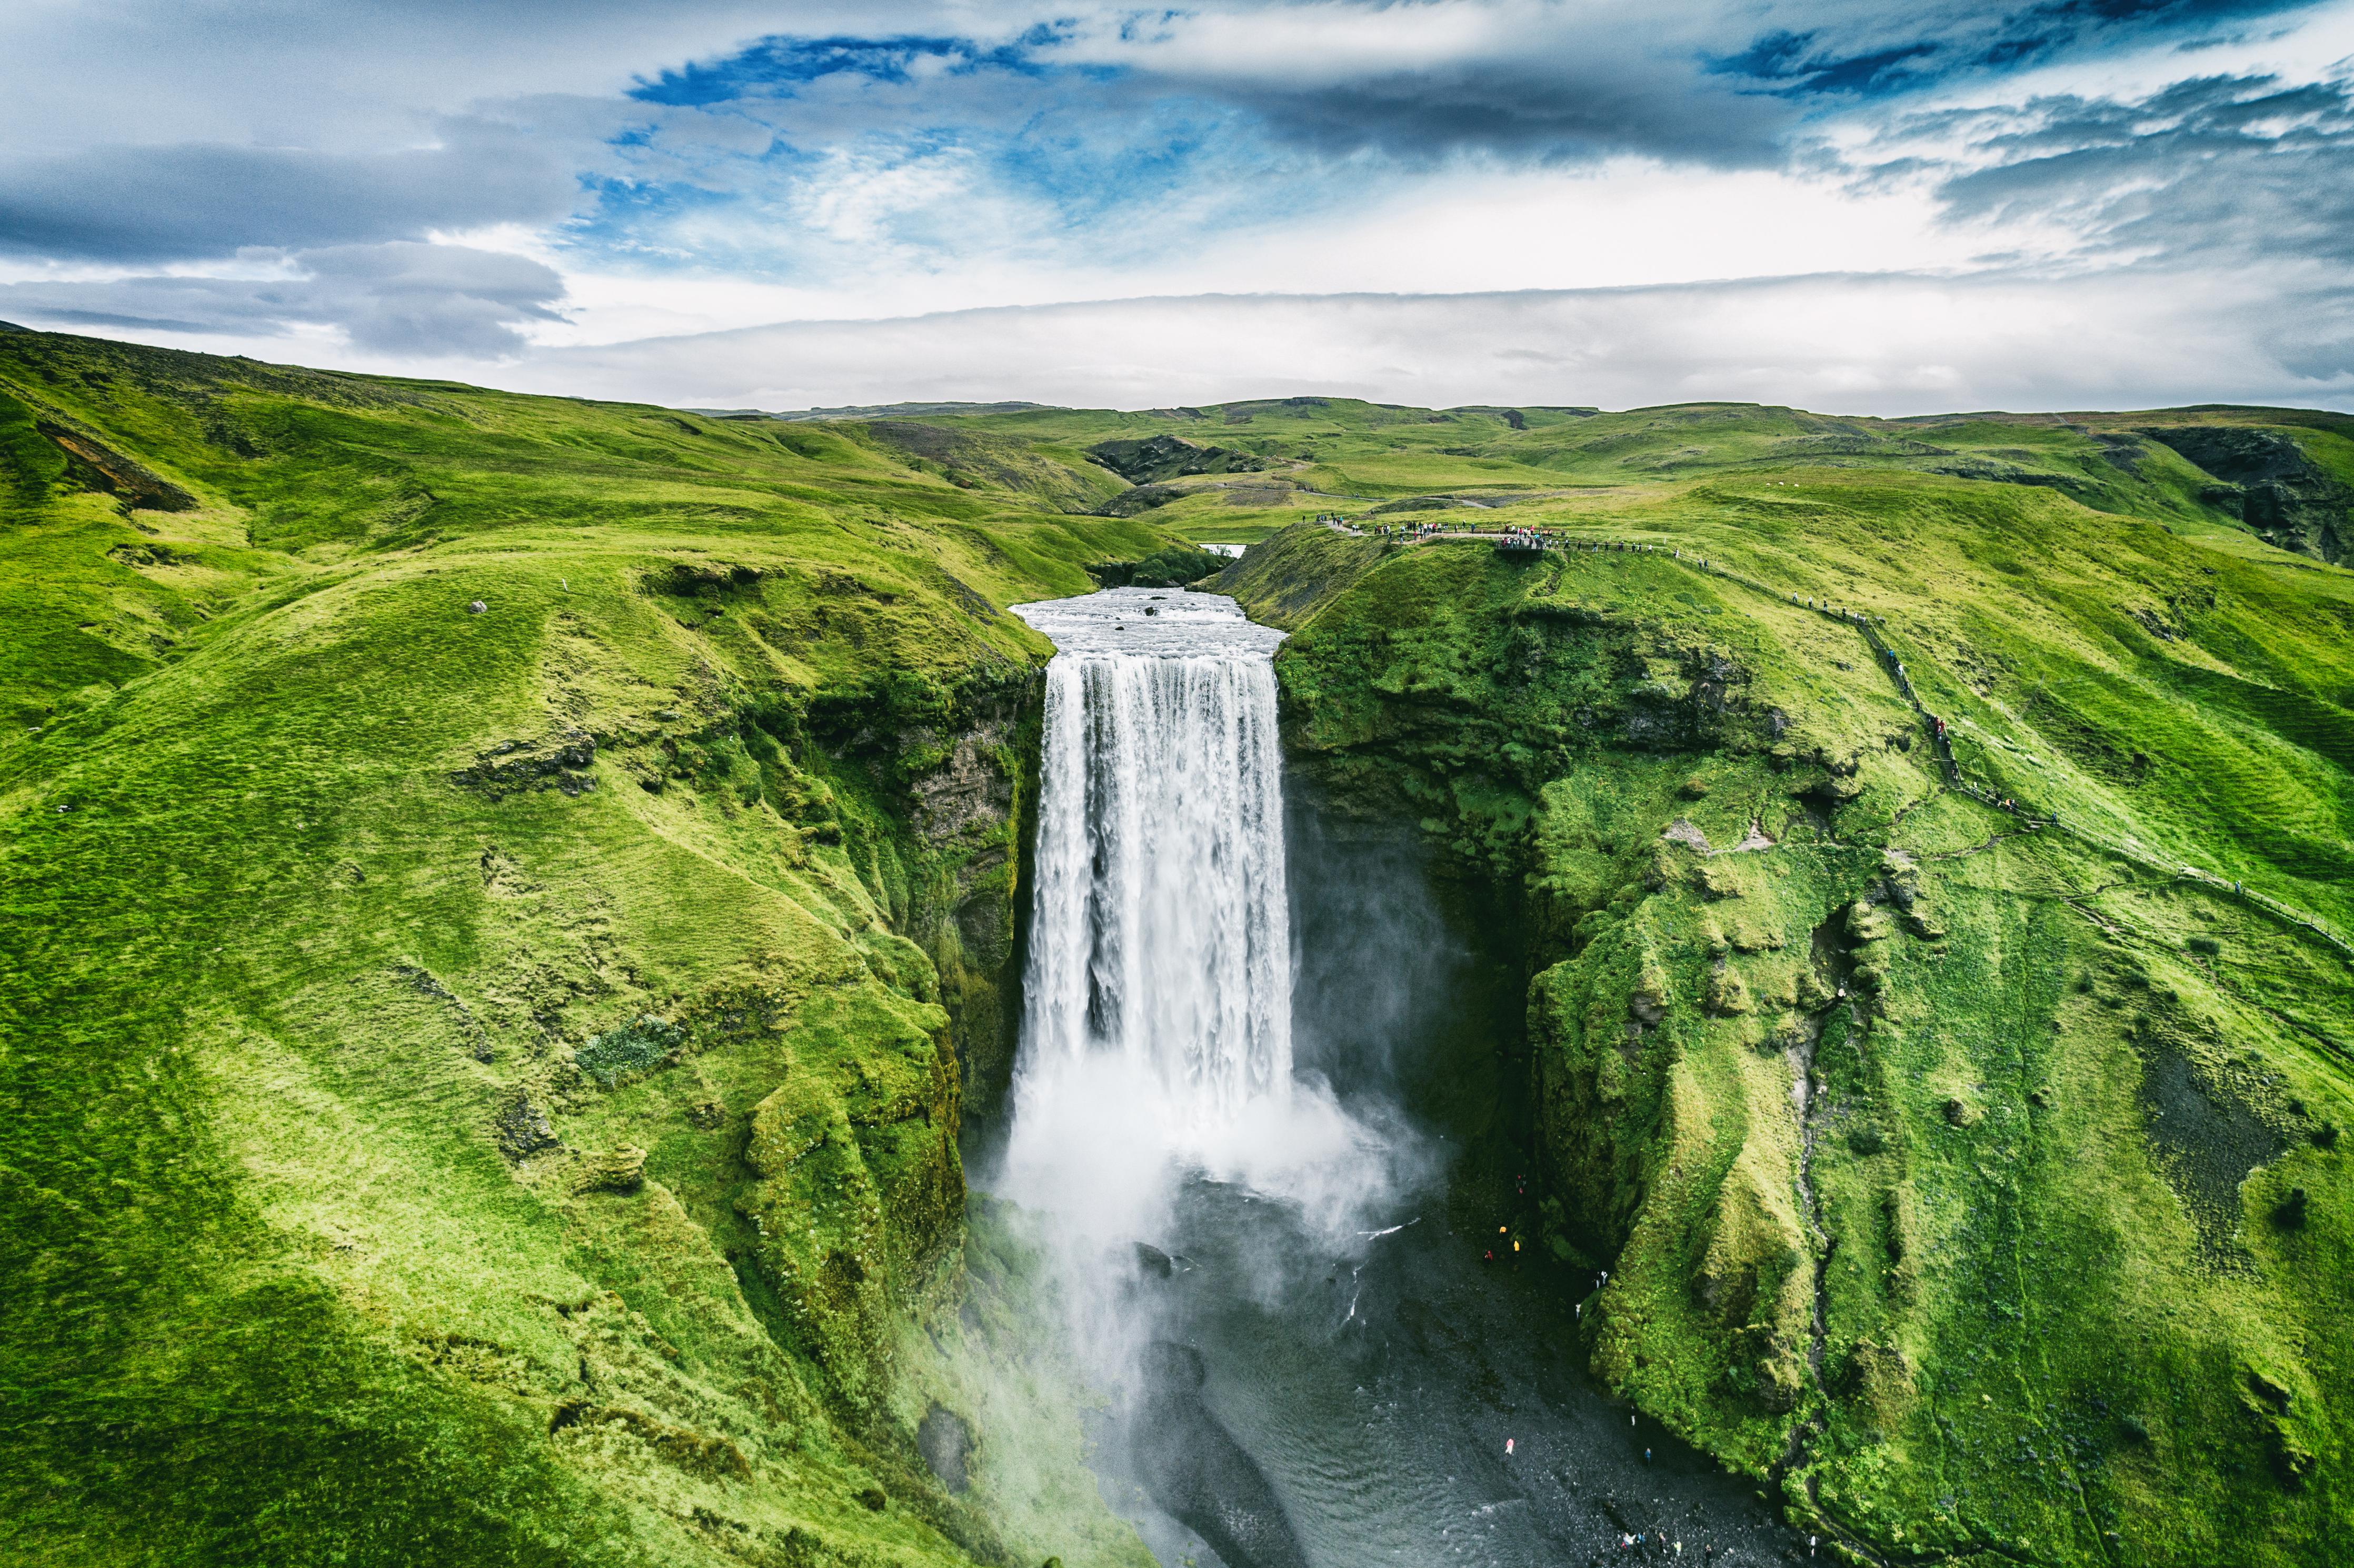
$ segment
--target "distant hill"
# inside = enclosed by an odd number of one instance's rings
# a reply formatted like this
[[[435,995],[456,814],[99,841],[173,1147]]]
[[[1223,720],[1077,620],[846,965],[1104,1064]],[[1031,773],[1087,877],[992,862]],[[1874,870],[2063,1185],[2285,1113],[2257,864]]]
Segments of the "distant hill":
[[[770,412],[755,409],[692,409],[688,411],[723,418],[767,418],[789,421],[880,418],[911,418],[935,415],[981,415],[1023,411],[1043,406],[1016,400],[985,403],[963,402],[912,402]]]

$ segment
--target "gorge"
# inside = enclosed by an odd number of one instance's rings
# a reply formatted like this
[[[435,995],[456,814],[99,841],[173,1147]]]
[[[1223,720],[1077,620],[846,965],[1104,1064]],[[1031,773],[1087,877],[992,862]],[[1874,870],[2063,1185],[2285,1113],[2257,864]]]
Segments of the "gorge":
[[[1448,982],[1454,945],[1418,865],[1391,856],[1377,877],[1333,875],[1343,852],[1325,847],[1308,886],[1291,877],[1271,654],[1279,640],[1220,597],[1126,588],[1015,609],[1058,648],[1048,670],[1025,1020],[1002,1192],[1056,1224],[1072,1330],[1104,1387],[1123,1390],[1105,1463],[1194,1538],[1143,1520],[1157,1552],[1247,1568],[1349,1563],[1540,1564],[1584,1559],[1637,1539],[1724,1563],[1773,1562],[1785,1545],[1748,1492],[1587,1383],[1558,1349],[1576,1330],[1562,1301],[1590,1287],[1456,1220],[1493,1197],[1449,1195],[1458,1159],[1407,1087],[1431,1021],[1465,1001]],[[1349,947],[1341,969],[1304,953],[1306,984],[1295,996],[1293,906],[1322,940]],[[1295,1075],[1294,1008],[1323,1045],[1320,1069]],[[1350,1007],[1387,1025],[1375,1037],[1317,1023]]]

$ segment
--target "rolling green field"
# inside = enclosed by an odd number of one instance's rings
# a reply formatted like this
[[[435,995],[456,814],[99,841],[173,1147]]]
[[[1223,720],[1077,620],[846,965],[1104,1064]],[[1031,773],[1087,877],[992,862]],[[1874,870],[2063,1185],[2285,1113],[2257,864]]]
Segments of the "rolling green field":
[[[0,1548],[38,1563],[1140,1563],[1150,1559],[1096,1490],[1073,1373],[1019,1332],[1042,1310],[1021,1216],[966,1200],[959,1136],[1002,1089],[1017,1007],[1020,880],[1045,644],[1003,606],[1087,589],[1104,563],[1183,560],[1182,541],[1261,542],[1216,582],[1294,636],[1278,660],[1293,757],[1350,810],[1415,820],[1454,873],[1501,900],[1524,927],[1536,1169],[1522,1229],[1561,1259],[1611,1270],[1584,1317],[1595,1371],[1850,1552],[1882,1562],[2317,1563],[2349,1530],[2354,1087],[2354,576],[2341,567],[2354,419],[2278,409],[1865,421],[1745,405],[1428,411],[1316,397],[1141,413],[1047,409],[786,421],[533,397],[0,331]],[[1541,526],[1570,546],[1532,556],[1305,524],[1328,512],[1359,525]],[[1168,435],[1203,451],[1132,485],[1088,449]],[[924,1449],[948,1430],[970,1460],[956,1491]],[[1963,790],[1935,756],[1925,713],[1946,719]]]

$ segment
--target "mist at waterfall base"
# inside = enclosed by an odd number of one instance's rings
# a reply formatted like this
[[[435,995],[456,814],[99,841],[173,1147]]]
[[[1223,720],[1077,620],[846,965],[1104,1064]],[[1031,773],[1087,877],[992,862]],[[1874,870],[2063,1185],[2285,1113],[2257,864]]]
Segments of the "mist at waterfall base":
[[[1058,648],[1049,669],[1023,1025],[1002,1160],[984,1184],[1044,1218],[1066,1320],[1057,1326],[1109,1404],[1092,1457],[1105,1491],[1164,1563],[1240,1568],[1460,1563],[1517,1567],[1652,1554],[1734,1564],[1776,1560],[1792,1541],[1749,1490],[1594,1388],[1580,1371],[1573,1304],[1595,1279],[1543,1265],[1494,1233],[1530,1218],[1510,1064],[1495,1043],[1518,1038],[1518,958],[1506,941],[1467,945],[1440,905],[1414,838],[1333,817],[1283,776],[1271,656],[1282,640],[1219,596],[1130,588],[1015,609]]]

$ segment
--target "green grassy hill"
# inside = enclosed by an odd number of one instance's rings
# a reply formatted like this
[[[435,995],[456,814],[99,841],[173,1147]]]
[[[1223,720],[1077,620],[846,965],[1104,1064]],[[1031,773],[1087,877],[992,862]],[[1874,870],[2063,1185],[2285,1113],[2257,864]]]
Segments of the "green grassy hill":
[[[60,337],[0,335],[0,1543],[21,1563],[770,1563],[1140,1560],[1134,1538],[1096,1502],[1066,1396],[985,1373],[991,1333],[1022,1308],[1001,1225],[968,1242],[956,1134],[965,1081],[1003,1072],[1027,696],[1047,647],[1001,606],[1089,588],[1083,564],[1163,544],[1142,524],[1043,512],[1023,493],[969,490],[868,434],[312,373]],[[913,1436],[935,1402],[1002,1452],[960,1496],[934,1481]]]
[[[1299,397],[1210,408],[1129,412],[1035,408],[997,413],[925,415],[938,429],[1029,441],[1036,451],[1080,465],[1090,448],[1162,436],[1263,461],[1260,471],[1187,475],[1140,486],[1110,505],[1204,539],[1249,541],[1311,513],[1335,512],[1383,520],[1460,518],[1501,510],[1489,524],[1523,521],[1563,499],[1606,494],[1622,503],[1670,492],[1695,478],[1861,471],[2054,490],[2094,510],[2147,517],[2178,532],[2244,546],[2260,543],[2334,563],[2354,544],[2354,417],[2306,410],[2208,408],[2119,414],[2020,415],[1984,413],[1889,420],[1827,416],[1752,404],[1708,403],[1607,413],[1585,408],[1416,409],[1336,397]]]
[[[1292,527],[1223,574],[1218,585],[1296,632],[1278,660],[1302,761],[1368,813],[1405,812],[1515,910],[1530,950],[1526,1050],[1544,1192],[1518,1222],[1563,1257],[1611,1270],[1583,1319],[1600,1375],[1725,1462],[1779,1484],[1799,1522],[1872,1559],[2095,1563],[2318,1563],[2352,1524],[2346,1411],[2354,1397],[2354,1192],[2344,1138],[2354,1103],[2354,577],[2147,497],[2146,515],[2095,509],[2065,487],[1741,456],[1760,433],[1735,431],[1727,461],[1679,480],[1536,501],[1507,515],[1555,532],[1564,546],[1541,556]],[[1936,751],[1931,716],[1946,722],[1956,778]]]
[[[1530,1097],[1543,1175],[1516,1222],[1533,1244],[1612,1270],[1585,1318],[1601,1375],[1854,1549],[1888,1561],[2301,1563],[2348,1531],[2349,969],[2335,940],[2354,932],[2354,578],[2339,567],[2354,426],[2291,409],[1865,421],[1749,406],[1424,410],[1313,397],[1155,412],[881,408],[790,421],[545,398],[0,333],[0,1546],[37,1563],[1141,1563],[1087,1475],[1068,1369],[1013,1352],[1034,1289],[1017,1217],[967,1204],[957,1137],[1009,1070],[1020,863],[1044,645],[1002,607],[1091,587],[1089,567],[1185,559],[1182,541],[1265,540],[1224,582],[1294,637],[1279,661],[1297,759],[1358,810],[1410,816],[1526,933]],[[1335,510],[1365,524],[1534,524],[1591,546],[1531,557],[1297,525]],[[1216,455],[1156,454],[1132,487],[1091,449],[1171,436]],[[924,1451],[965,1439],[970,1487],[949,1491]],[[1962,790],[1934,753],[1923,710],[1946,720]]]

